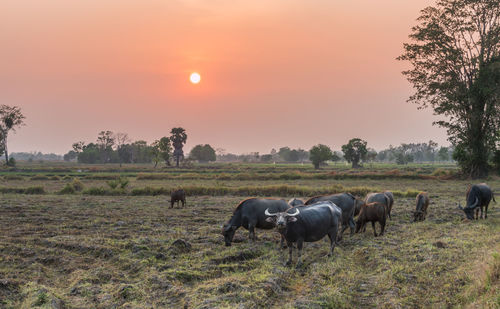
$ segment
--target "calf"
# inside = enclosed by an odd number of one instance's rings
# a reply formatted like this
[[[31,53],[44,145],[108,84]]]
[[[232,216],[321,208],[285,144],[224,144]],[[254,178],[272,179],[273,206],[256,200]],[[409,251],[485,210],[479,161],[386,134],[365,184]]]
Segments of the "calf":
[[[392,205],[390,196],[385,193],[368,193],[365,199],[365,203],[371,203],[376,202],[381,204],[385,206],[386,208],[386,214],[391,220],[391,216],[390,214]],[[389,194],[392,196],[392,193]]]
[[[364,228],[367,222],[371,222],[373,229],[375,238],[378,236],[376,232],[375,226],[375,222],[379,222],[381,226],[381,233],[378,235],[383,235],[385,227],[386,221],[386,205],[376,202],[372,203],[369,203],[362,206],[356,224],[356,233],[358,233],[362,228],[364,232]]]
[[[284,212],[277,212],[271,213],[268,208],[264,213],[268,216],[267,221],[276,225],[279,232],[286,240],[289,251],[289,258],[285,265],[290,265],[292,261],[293,243],[297,242],[298,254],[298,261],[296,266],[299,267],[302,263],[301,259],[303,246],[303,242],[314,242],[319,240],[328,234],[330,241],[330,250],[328,256],[332,256],[336,242],[337,234],[342,214],[342,210],[330,201],[322,201],[309,206],[298,206],[290,209]]]
[[[267,199],[251,198],[241,202],[235,209],[231,218],[223,227],[222,232],[226,246],[231,246],[232,241],[236,230],[242,226],[249,231],[249,239],[255,242],[255,228],[268,229],[272,229],[275,225],[266,221],[265,211],[268,209],[274,212],[282,212],[290,207],[285,200]],[[283,244],[283,238],[282,240],[282,246]]]
[[[177,206],[179,206],[179,201],[182,202],[182,207],[184,207],[186,202],[186,195],[184,190],[183,189],[179,189],[177,190],[172,192],[171,195],[171,207],[169,208],[173,208],[175,202],[177,202]]]
[[[428,206],[430,201],[427,192],[422,192],[417,195],[416,200],[416,209],[413,213],[414,217],[413,222],[420,221],[424,221],[426,217],[427,213]]]

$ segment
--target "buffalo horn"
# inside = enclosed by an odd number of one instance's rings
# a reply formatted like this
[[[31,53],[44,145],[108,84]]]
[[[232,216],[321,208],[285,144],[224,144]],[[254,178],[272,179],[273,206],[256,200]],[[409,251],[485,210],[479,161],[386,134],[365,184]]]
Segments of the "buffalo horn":
[[[275,214],[269,213],[268,208],[265,210],[265,215],[268,216],[276,216],[277,214],[278,213]]]
[[[286,216],[296,216],[300,213],[299,209],[295,208],[296,213],[295,211],[295,213],[291,213],[290,215],[290,213],[286,213]]]

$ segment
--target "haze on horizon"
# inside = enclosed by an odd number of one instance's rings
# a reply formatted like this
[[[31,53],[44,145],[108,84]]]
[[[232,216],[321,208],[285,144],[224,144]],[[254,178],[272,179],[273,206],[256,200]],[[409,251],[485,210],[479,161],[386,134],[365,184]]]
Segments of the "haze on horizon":
[[[143,139],[149,142],[167,135],[172,127],[183,126],[188,134],[187,150],[202,142],[235,153],[257,151],[265,153],[283,146],[308,148],[320,142],[337,150],[351,138],[359,137],[368,141],[368,146],[378,150],[405,142],[424,142],[430,139],[447,146],[445,130],[431,125],[437,118],[429,111],[405,102],[413,89],[401,74],[406,64],[396,61],[421,9],[435,1],[372,0],[311,2],[292,0],[267,1],[201,0],[170,1],[150,0],[73,1],[55,0],[5,0],[0,11],[0,104],[21,106],[27,124],[9,137],[10,152],[34,151],[66,153],[76,141],[94,142],[99,131],[127,132],[133,140]],[[191,72],[200,72],[201,82],[195,85],[189,82]]]

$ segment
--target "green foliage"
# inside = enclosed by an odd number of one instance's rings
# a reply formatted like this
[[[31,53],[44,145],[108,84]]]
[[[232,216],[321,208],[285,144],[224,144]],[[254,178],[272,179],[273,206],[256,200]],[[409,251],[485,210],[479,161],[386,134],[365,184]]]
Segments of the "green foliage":
[[[426,107],[432,107],[435,114],[447,116],[447,120],[436,121],[436,124],[446,128],[451,142],[460,149],[455,156],[464,173],[474,178],[485,176],[488,170],[488,158],[493,148],[500,122],[500,111],[498,107],[500,71],[498,55],[500,54],[500,6],[498,1],[474,0],[441,0],[433,7],[428,7],[421,11],[421,15],[418,20],[419,24],[412,28],[411,43],[404,44],[405,53],[397,59],[411,62],[411,68],[403,73],[414,87],[416,93],[408,100]]]
[[[309,152],[310,156],[310,159],[316,169],[318,169],[321,163],[323,163],[333,158],[333,153],[331,149],[327,146],[322,144],[318,144],[318,145],[312,147]]]
[[[25,117],[22,113],[20,108],[16,106],[0,105],[0,146],[0,153],[5,154],[6,162],[7,166],[15,166],[15,161],[10,161],[7,149],[7,141],[8,135],[10,131],[15,131],[17,127],[23,126]]]
[[[170,133],[171,133],[170,139],[172,143],[172,145],[174,149],[173,155],[176,160],[176,166],[179,167],[180,160],[184,158],[183,147],[187,140],[187,134],[185,133],[185,129],[180,127],[176,127],[178,128],[173,128]]]
[[[3,187],[0,187],[0,193],[9,193],[24,194],[35,195],[44,194],[46,193],[43,187],[41,186],[34,186],[25,188]]]
[[[59,192],[59,194],[75,194],[76,192],[75,188],[69,183],[67,183]]]
[[[368,152],[367,147],[367,142],[358,138],[353,138],[346,144],[342,146],[342,151],[344,154],[344,158],[350,163],[352,163],[352,168],[356,168],[360,167],[360,162],[365,160]]]
[[[111,189],[117,189],[118,187],[121,189],[125,189],[127,186],[129,182],[129,180],[125,177],[120,177],[116,179],[110,180],[106,182]]]
[[[6,165],[13,167],[17,166],[16,165],[16,161],[15,158],[11,157],[10,159],[9,157],[8,164]]]
[[[196,145],[191,151],[189,157],[200,162],[212,162],[216,160],[216,154],[214,149],[208,144],[203,145],[199,144],[201,145]]]

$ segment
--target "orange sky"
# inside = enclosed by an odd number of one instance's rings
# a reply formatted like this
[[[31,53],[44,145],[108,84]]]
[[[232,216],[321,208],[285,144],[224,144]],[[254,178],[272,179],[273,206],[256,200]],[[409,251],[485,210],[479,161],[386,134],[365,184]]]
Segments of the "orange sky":
[[[367,139],[369,146],[379,149],[405,142],[435,141],[447,145],[445,130],[431,125],[436,118],[430,110],[417,110],[417,106],[405,102],[412,89],[401,73],[406,65],[396,60],[420,10],[434,1],[368,0],[347,1],[331,0],[306,1],[174,0],[3,0],[0,9],[0,103],[20,106],[27,117],[27,125],[10,138],[9,151],[67,152],[75,140],[94,141],[99,131],[127,132],[134,139],[153,140],[165,135],[175,126],[187,128],[189,149],[196,144],[205,143],[237,153],[255,151],[265,153],[283,146],[309,148],[316,143],[325,143],[338,150],[351,137]],[[189,74],[194,71],[201,73],[202,81],[197,85],[189,84]]]

